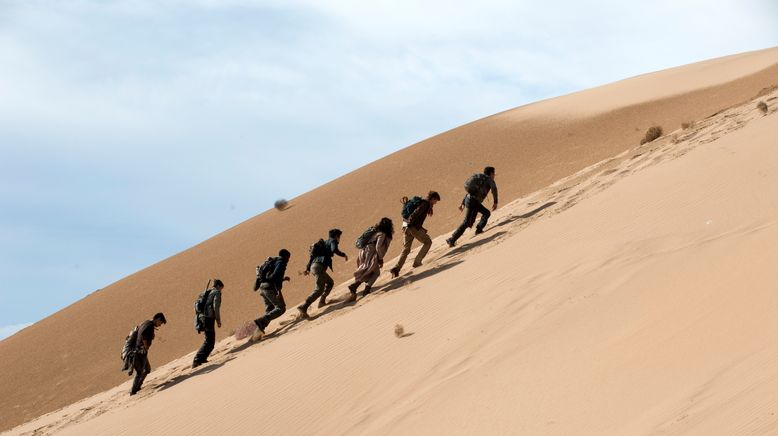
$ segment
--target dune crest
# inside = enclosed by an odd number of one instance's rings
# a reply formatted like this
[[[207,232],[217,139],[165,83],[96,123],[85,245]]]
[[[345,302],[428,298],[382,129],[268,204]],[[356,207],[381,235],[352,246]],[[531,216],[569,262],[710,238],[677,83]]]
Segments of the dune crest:
[[[649,341],[658,340],[643,330],[664,317],[658,310],[665,299],[689,295],[688,283],[663,283],[659,294],[639,293],[646,269],[670,281],[672,253],[699,248],[699,256],[717,261],[726,250],[747,257],[753,234],[769,240],[774,230],[765,214],[774,203],[746,186],[735,194],[690,163],[696,178],[682,179],[669,169],[693,161],[681,155],[711,153],[707,166],[734,164],[741,179],[719,176],[733,183],[757,183],[739,172],[749,164],[768,181],[772,175],[764,166],[776,161],[762,138],[772,133],[771,114],[762,118],[750,98],[778,82],[778,48],[718,59],[636,78],[523,107],[465,125],[402,150],[290,201],[292,207],[284,212],[268,211],[181,253],[115,283],[1,342],[0,383],[0,430],[8,428],[122,383],[117,354],[121,340],[131,326],[157,311],[164,311],[170,320],[153,352],[149,391],[159,391],[125,411],[160,420],[169,411],[155,402],[180,400],[222,386],[263,386],[286,413],[309,412],[310,421],[294,421],[300,432],[383,432],[414,428],[421,416],[469,429],[460,419],[470,411],[450,402],[452,398],[480,398],[490,392],[519,409],[538,412],[548,394],[545,375],[557,375],[566,367],[547,363],[566,359],[581,363],[589,378],[564,380],[583,389],[603,368],[583,358],[597,359],[596,350],[619,344],[595,343],[572,330],[594,333],[599,323]],[[461,217],[456,209],[465,177],[485,164],[496,165],[502,203],[514,202],[494,215],[489,232],[452,250],[443,250],[438,237],[428,266],[385,287],[401,291],[372,296],[358,310],[338,310],[309,324],[289,324],[282,335],[242,353],[226,353],[237,358],[202,377],[183,377],[168,390],[184,355],[195,350],[201,338],[191,331],[191,304],[204,281],[219,276],[227,285],[223,305],[224,328],[217,332],[217,339],[259,313],[260,303],[251,289],[255,264],[284,245],[294,253],[290,271],[295,278],[285,293],[290,306],[310,291],[311,281],[293,273],[304,268],[306,247],[331,227],[343,228],[346,242],[383,215],[398,217],[400,197],[436,188],[443,198],[428,226],[433,236],[449,233]],[[124,406],[84,409],[84,418],[109,409],[109,414],[64,430],[96,432],[125,406],[107,390],[105,401]],[[260,372],[280,369],[299,376],[299,387],[268,384]],[[647,127],[661,124],[672,135],[635,149]],[[318,412],[309,407],[313,400],[342,391],[353,396]],[[707,188],[733,203],[759,197],[763,210],[749,202],[736,211],[706,192]],[[721,149],[745,159],[736,147],[745,143],[754,148],[754,161],[736,162]],[[675,233],[692,225],[693,205],[704,218],[700,232]],[[252,403],[250,391],[225,406],[238,412]],[[589,318],[581,308],[610,296],[599,310],[600,318]],[[336,264],[336,284],[346,280],[354,264]],[[628,305],[626,295],[655,309],[647,315]],[[669,405],[644,418],[651,423],[676,411]],[[245,429],[259,421],[239,418],[223,428]],[[618,395],[624,386],[615,383],[592,391]],[[547,323],[553,320],[575,339],[561,337]],[[398,339],[392,331],[399,322],[411,335]],[[523,369],[510,378],[488,376],[507,373],[512,365]],[[721,223],[728,226],[723,234],[703,233]],[[647,324],[625,326],[627,313]],[[674,90],[651,100],[651,88]],[[624,345],[621,351],[645,358],[640,350]],[[315,370],[311,359],[325,354],[328,358]],[[693,128],[674,132],[682,123],[696,121]],[[713,69],[715,80],[695,80]],[[679,191],[690,196],[689,205],[680,204]],[[497,419],[495,433],[511,429]],[[702,265],[689,263],[690,272],[701,273]],[[101,330],[79,324],[90,318]],[[564,428],[556,418],[548,416],[549,425]],[[327,421],[329,414],[346,417],[339,422]],[[678,309],[689,308],[689,300],[680,299]],[[650,367],[633,375],[651,377]],[[713,317],[700,320],[715,330]],[[697,179],[712,182],[714,187],[697,185]],[[394,242],[390,256],[395,256],[401,244]],[[501,394],[504,386],[524,387]],[[602,101],[618,102],[608,111]],[[620,297],[627,284],[635,289]],[[474,386],[451,382],[462,379]],[[720,112],[748,100],[748,104]],[[684,367],[672,367],[685,376]]]

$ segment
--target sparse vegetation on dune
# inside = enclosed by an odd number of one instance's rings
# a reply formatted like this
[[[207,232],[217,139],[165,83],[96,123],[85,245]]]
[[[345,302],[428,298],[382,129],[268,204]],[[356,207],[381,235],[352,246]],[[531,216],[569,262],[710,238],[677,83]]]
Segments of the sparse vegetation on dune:
[[[640,143],[642,145],[653,141],[658,138],[662,136],[663,132],[661,126],[651,126],[647,131],[644,137]]]

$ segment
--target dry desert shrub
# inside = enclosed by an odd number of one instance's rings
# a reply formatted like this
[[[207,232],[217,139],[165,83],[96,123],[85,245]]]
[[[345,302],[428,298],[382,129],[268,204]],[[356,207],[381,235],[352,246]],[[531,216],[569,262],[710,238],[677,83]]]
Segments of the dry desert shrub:
[[[766,115],[768,111],[768,107],[766,103],[764,101],[760,101],[757,105],[757,108],[764,114],[762,115]]]
[[[394,331],[396,337],[400,338],[403,337],[404,333],[404,327],[401,325],[396,323]]]
[[[662,136],[662,128],[659,126],[651,126],[647,131],[644,138],[640,142],[641,145],[651,142],[658,138]]]
[[[287,200],[283,199],[279,199],[274,203],[274,207],[278,210],[280,211],[284,211],[288,206],[288,204]]]
[[[692,122],[685,122],[681,124],[682,129],[685,130],[694,126],[694,121],[690,121]]]

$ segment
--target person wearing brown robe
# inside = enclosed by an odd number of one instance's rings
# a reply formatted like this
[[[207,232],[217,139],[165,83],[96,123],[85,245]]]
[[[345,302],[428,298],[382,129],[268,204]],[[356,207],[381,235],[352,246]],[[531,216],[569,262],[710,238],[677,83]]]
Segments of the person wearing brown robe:
[[[357,269],[354,273],[355,282],[348,287],[351,294],[346,301],[355,301],[357,290],[362,283],[367,284],[363,291],[363,296],[370,293],[373,285],[380,275],[383,265],[384,257],[388,250],[391,242],[394,231],[392,220],[384,216],[374,227],[375,231],[368,241],[364,248],[360,249],[357,259]]]

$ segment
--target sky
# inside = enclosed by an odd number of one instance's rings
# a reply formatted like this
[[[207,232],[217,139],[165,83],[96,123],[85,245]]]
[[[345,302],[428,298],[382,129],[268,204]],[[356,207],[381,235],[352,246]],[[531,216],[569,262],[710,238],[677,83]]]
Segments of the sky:
[[[397,150],[454,127],[517,106],[641,74],[711,58],[778,45],[778,3],[771,0],[543,1],[458,1],[159,0],[0,0],[0,278],[0,339],[132,273],[175,254],[268,209],[277,198],[292,198]]]

